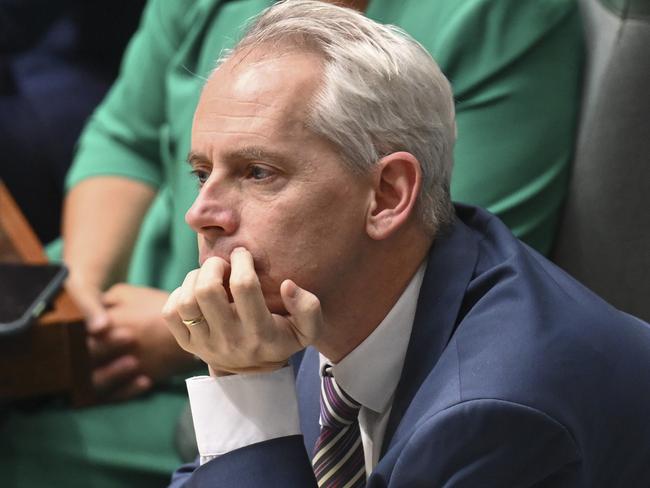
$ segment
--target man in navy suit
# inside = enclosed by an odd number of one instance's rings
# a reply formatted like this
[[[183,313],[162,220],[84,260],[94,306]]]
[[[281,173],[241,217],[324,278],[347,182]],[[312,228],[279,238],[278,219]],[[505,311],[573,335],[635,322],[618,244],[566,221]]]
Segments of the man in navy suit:
[[[198,232],[201,267],[191,272],[165,305],[164,315],[179,344],[209,364],[210,376],[187,380],[201,459],[175,473],[172,486],[471,486],[648,486],[650,482],[650,328],[643,322],[615,310],[511,235],[504,225],[483,210],[450,204],[449,187],[455,131],[453,102],[449,85],[430,56],[405,34],[370,21],[354,11],[311,1],[282,2],[267,10],[208,80],[195,114],[189,162],[202,190],[185,219]]]

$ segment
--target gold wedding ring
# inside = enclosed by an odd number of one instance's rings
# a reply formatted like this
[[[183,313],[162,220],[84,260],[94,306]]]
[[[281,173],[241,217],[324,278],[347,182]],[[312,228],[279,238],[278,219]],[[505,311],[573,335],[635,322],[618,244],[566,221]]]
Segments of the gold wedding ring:
[[[184,324],[188,327],[191,327],[197,325],[205,320],[203,316],[201,315],[197,317],[189,320],[181,319]]]

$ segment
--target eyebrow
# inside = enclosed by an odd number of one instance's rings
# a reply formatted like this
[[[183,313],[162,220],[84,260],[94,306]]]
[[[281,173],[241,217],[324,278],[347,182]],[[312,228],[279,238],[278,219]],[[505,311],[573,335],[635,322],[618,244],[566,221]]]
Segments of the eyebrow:
[[[266,161],[271,163],[284,164],[289,164],[291,161],[287,156],[279,152],[269,150],[260,146],[248,146],[243,148],[227,152],[224,156],[224,161]],[[191,165],[203,163],[211,164],[211,158],[201,152],[189,151],[187,158],[187,163]]]

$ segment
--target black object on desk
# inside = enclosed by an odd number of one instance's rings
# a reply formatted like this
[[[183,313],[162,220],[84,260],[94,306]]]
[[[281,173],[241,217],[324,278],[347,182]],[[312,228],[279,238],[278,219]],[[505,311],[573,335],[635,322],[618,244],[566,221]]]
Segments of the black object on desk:
[[[60,289],[67,274],[67,270],[63,265],[55,264],[0,263],[0,336],[16,334],[29,328],[48,306]]]

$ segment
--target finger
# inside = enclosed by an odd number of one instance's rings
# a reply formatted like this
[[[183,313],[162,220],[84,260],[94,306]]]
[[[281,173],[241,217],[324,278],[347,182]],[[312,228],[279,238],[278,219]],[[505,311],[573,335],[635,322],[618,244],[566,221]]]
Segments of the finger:
[[[130,286],[122,283],[117,283],[119,284],[114,285],[101,295],[101,301],[104,306],[107,307],[113,306],[123,301],[123,297],[129,290]]]
[[[240,248],[235,249],[231,254],[231,263],[230,288],[242,326],[243,330],[254,331],[267,330],[266,325],[270,317],[270,313],[266,305],[258,277],[255,271],[253,258],[250,252],[244,248]]]
[[[233,322],[234,317],[231,305],[226,291],[224,285],[224,278],[229,271],[230,265],[224,260],[217,257],[211,257],[203,263],[196,280],[194,289],[195,297],[202,313],[210,329],[210,335],[215,334],[219,337],[223,337],[224,334],[229,332],[223,328]]]
[[[93,370],[92,375],[92,381],[95,388],[100,396],[106,396],[138,374],[139,364],[135,357],[130,355],[126,355],[112,361],[106,365]]]
[[[87,331],[91,334],[101,333],[110,325],[110,321],[104,307],[101,302],[101,291],[82,285],[77,285],[69,281],[67,288],[71,294],[75,302],[80,309],[86,321]]]
[[[200,308],[194,296],[194,284],[198,275],[199,271],[198,269],[189,272],[186,276],[180,288],[180,290],[176,305],[176,309],[178,313],[183,320],[189,320],[194,319],[202,315]]]
[[[87,337],[87,344],[90,357],[93,365],[101,365],[114,358],[125,353],[128,349],[134,345],[135,339],[131,331],[125,328],[109,328],[101,334],[91,335]]]
[[[99,306],[89,311],[87,310],[86,315],[85,313],[86,319],[87,329],[90,334],[100,334],[104,332],[110,325],[110,320],[106,311],[104,307]]]
[[[312,344],[317,341],[323,330],[324,324],[320,302],[318,298],[313,294],[299,287],[291,280],[287,279],[281,284],[280,291],[284,305],[290,315],[290,321],[298,339],[304,347]]]
[[[186,321],[191,320],[200,319],[203,315],[194,294],[194,285],[198,276],[199,270],[195,269],[187,274],[180,288],[179,294],[177,298],[176,306],[176,310],[181,319]],[[190,334],[195,333],[205,332],[206,328],[204,323],[200,323],[187,328],[190,330]]]
[[[189,345],[190,337],[190,333],[188,327],[183,322],[177,310],[177,303],[181,293],[182,289],[179,287],[172,292],[169,297],[162,310],[162,314],[168,328],[181,348],[185,348]]]
[[[153,385],[153,381],[147,376],[143,375],[139,375],[127,382],[126,385],[120,387],[116,390],[112,392],[107,396],[107,400],[115,402],[125,401],[131,399],[144,393],[151,389]]]

